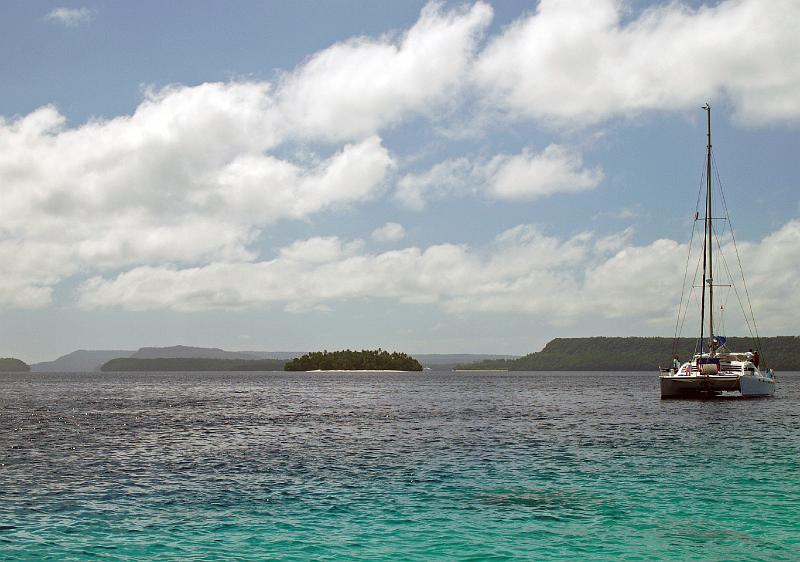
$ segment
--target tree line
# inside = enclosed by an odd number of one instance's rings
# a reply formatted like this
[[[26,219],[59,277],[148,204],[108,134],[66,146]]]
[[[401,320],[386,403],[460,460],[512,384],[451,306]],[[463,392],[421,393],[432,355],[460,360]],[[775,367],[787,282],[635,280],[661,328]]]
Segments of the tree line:
[[[356,351],[346,350],[329,352],[325,350],[321,352],[313,352],[288,361],[285,366],[286,371],[340,370],[386,370],[409,371],[422,371],[423,367],[417,360],[404,353],[398,352],[390,352],[380,349],[376,350],[368,350]]]
[[[557,338],[551,341],[541,350],[513,360],[494,360],[458,365],[456,369],[491,369],[517,371],[646,371],[670,366],[674,355],[678,355],[681,361],[689,360],[699,350],[697,338],[633,337],[589,337],[585,338]],[[794,336],[761,337],[758,342],[750,338],[728,337],[723,351],[742,352],[752,349],[760,352],[762,368],[769,367],[781,371],[800,371],[800,337]]]

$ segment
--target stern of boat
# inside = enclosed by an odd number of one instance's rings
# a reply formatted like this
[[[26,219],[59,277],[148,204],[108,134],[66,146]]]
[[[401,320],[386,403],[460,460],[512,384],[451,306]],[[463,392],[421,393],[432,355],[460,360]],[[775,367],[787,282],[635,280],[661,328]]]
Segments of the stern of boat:
[[[766,373],[758,373],[750,375],[745,375],[740,378],[739,383],[741,395],[744,397],[749,397],[770,396],[774,395],[775,389],[775,376],[771,370]]]
[[[708,398],[718,396],[724,392],[734,392],[740,390],[739,383],[739,377],[735,375],[706,376],[702,375],[660,375],[660,381],[661,399],[678,398]]]

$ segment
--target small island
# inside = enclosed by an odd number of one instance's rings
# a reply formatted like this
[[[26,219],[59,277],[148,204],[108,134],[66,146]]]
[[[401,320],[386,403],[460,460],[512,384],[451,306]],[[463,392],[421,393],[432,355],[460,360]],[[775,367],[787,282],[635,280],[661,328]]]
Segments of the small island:
[[[404,353],[387,351],[380,349],[372,350],[353,351],[349,350],[329,352],[326,350],[322,352],[313,352],[288,361],[285,366],[285,371],[422,371],[423,367],[417,360]]]
[[[0,372],[30,372],[30,366],[24,362],[18,359],[14,358],[0,358]]]

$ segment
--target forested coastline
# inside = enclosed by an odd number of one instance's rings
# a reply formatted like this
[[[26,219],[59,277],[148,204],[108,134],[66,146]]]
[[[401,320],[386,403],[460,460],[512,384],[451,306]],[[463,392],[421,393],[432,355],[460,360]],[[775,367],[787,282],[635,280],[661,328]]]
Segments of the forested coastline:
[[[551,341],[541,350],[513,360],[494,360],[458,365],[456,369],[473,370],[548,371],[644,371],[670,365],[672,356],[676,353],[682,361],[688,359],[694,354],[697,340],[693,338],[640,337],[589,337],[585,338],[557,338]],[[794,336],[762,337],[758,343],[749,338],[731,337],[727,339],[726,348],[732,351],[760,350],[763,366],[785,371],[800,371],[800,337]]]

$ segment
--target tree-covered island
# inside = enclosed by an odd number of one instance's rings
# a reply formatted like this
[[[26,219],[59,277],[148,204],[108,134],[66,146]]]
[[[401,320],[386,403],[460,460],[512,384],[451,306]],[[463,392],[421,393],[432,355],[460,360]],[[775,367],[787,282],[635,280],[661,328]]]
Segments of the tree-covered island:
[[[378,350],[369,350],[355,351],[347,350],[330,352],[326,351],[309,353],[289,361],[285,365],[285,371],[313,371],[317,370],[328,371],[338,370],[355,371],[379,371],[383,370],[400,371],[422,371],[423,367],[417,360],[404,353],[386,351],[379,348]]]
[[[0,372],[29,372],[30,368],[28,364],[18,359],[14,358],[0,358]]]

